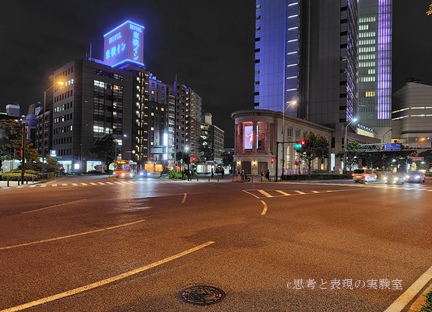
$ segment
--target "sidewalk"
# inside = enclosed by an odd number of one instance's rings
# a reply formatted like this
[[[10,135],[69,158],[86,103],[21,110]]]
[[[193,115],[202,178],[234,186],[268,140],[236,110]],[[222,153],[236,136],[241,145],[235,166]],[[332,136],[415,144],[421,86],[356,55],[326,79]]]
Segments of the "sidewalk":
[[[0,188],[4,188],[17,187],[22,185],[20,182],[16,181],[9,181],[0,180]],[[23,185],[30,185],[40,183],[40,181],[34,181],[34,182],[30,180],[31,181],[24,181]]]

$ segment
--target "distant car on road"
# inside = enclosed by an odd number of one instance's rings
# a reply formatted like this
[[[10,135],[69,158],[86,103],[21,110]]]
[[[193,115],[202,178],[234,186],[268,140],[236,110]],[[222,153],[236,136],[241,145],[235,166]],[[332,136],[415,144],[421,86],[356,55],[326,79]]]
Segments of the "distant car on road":
[[[150,176],[151,175],[150,171],[146,170],[139,170],[137,176],[135,177],[140,178],[146,178]]]
[[[383,182],[389,184],[404,184],[406,180],[405,175],[401,173],[397,173],[389,172],[383,174]]]
[[[420,182],[424,183],[425,181],[425,174],[421,172],[410,172],[406,174],[406,181],[409,182]]]
[[[352,179],[356,182],[364,183],[367,182],[374,182],[377,180],[377,176],[375,172],[371,169],[355,169],[352,174]]]

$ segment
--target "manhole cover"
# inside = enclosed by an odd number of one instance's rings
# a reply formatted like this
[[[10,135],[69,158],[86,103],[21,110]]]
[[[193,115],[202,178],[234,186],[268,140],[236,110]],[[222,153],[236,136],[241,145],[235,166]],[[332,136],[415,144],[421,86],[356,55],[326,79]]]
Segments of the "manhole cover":
[[[222,300],[225,296],[225,292],[218,288],[212,286],[200,285],[195,286],[191,286],[183,289],[178,293],[181,300],[187,303],[190,303],[196,305],[208,305],[216,303]]]

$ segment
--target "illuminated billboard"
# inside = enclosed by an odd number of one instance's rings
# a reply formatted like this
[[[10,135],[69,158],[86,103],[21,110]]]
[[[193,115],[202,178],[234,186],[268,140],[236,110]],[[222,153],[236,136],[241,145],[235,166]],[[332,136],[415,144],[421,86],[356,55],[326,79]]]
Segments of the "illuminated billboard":
[[[256,128],[255,140],[254,139],[253,136],[253,127],[251,126],[244,126],[244,135],[243,139],[244,149],[252,149],[254,142],[255,141],[255,146],[256,148],[258,145],[258,125]]]
[[[133,63],[144,67],[143,49],[144,47],[144,26],[134,23],[130,21],[126,21],[104,35],[104,61],[112,67],[116,67],[124,63]]]

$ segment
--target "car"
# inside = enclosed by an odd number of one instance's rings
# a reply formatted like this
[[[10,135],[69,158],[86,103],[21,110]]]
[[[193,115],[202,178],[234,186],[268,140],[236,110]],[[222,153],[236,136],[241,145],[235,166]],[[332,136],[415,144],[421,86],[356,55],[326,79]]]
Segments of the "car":
[[[406,174],[406,181],[409,182],[420,182],[424,183],[425,181],[425,174],[421,172],[416,171],[414,172],[410,172]]]
[[[142,169],[143,170],[139,170],[136,177],[139,178],[146,178],[150,176],[151,175],[150,171]]]
[[[377,180],[377,176],[375,172],[371,169],[355,169],[352,174],[352,179],[356,182],[364,183],[367,182],[374,182]]]
[[[404,184],[406,180],[405,175],[401,173],[397,173],[389,172],[388,173],[384,173],[382,177],[384,183],[391,184]]]

